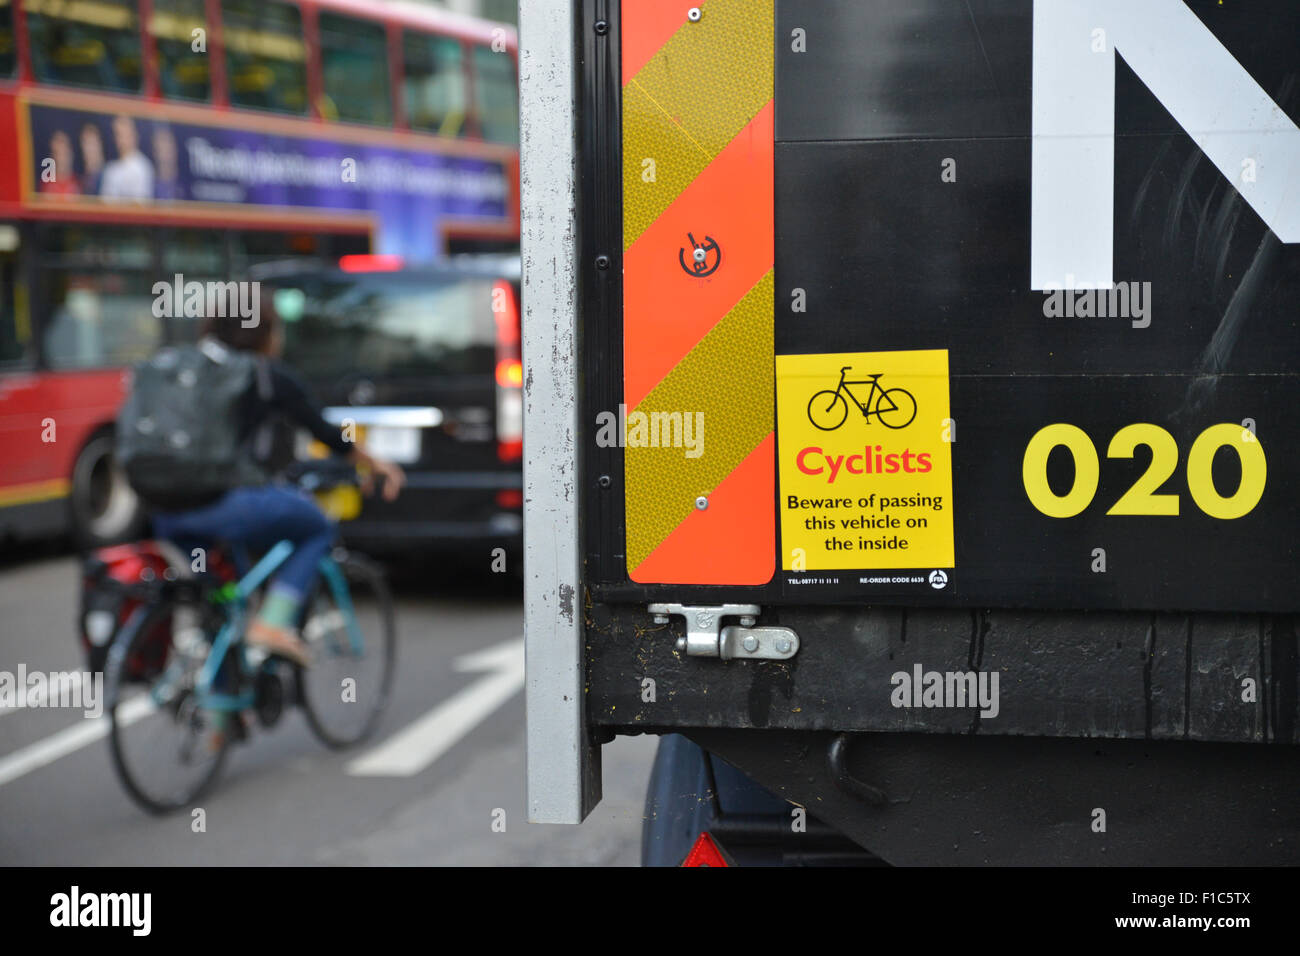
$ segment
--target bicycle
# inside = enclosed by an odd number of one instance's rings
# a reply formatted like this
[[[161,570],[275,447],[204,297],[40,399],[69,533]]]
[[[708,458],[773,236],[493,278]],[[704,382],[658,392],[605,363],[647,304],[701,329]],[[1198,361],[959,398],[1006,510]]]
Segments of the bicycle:
[[[910,424],[917,413],[917,402],[910,392],[900,387],[882,389],[878,382],[883,373],[869,374],[866,380],[846,381],[845,377],[851,366],[840,369],[840,379],[836,389],[819,391],[813,395],[808,404],[807,413],[810,422],[820,430],[829,431],[837,429],[846,421],[849,406],[845,394],[858,406],[868,424],[872,415],[886,428],[901,429]],[[850,389],[851,385],[871,385],[871,390],[865,402],[859,401]],[[828,395],[823,409],[819,400]],[[876,403],[872,408],[873,397]]]
[[[251,615],[250,606],[269,578],[294,551],[291,542],[279,541],[250,566],[246,555],[220,547],[208,550],[208,570],[193,575],[170,574],[151,583],[152,593],[133,613],[110,648],[105,670],[112,764],[128,793],[144,810],[161,815],[190,804],[216,780],[231,744],[250,737],[244,718],[251,713],[267,730],[278,722],[288,701],[300,705],[315,736],[333,750],[355,745],[374,733],[387,703],[397,654],[393,600],[380,566],[338,544],[321,562],[314,586],[300,613],[300,633],[312,651],[313,665],[307,669],[243,643],[244,628]],[[357,483],[355,471],[339,462],[318,462],[302,467],[297,485],[320,496]],[[149,773],[150,758],[168,773],[180,766],[180,782],[154,782]],[[333,709],[346,718],[335,723]]]

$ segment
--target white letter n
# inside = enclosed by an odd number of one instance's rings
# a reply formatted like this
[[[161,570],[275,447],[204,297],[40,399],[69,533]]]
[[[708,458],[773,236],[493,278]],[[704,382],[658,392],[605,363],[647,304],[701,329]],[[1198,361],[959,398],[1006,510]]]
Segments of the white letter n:
[[[1300,130],[1190,10],[1180,0],[1035,0],[1033,19],[1033,65],[1031,239],[1031,289],[1061,287],[1067,275],[1075,276],[1073,288],[1112,288],[1113,257],[1115,51],[1119,52],[1145,85],[1283,243],[1300,243]],[[1238,174],[1244,156],[1257,159],[1256,182],[1240,182]],[[1104,54],[1092,51],[1091,33],[1100,26],[1111,41]]]

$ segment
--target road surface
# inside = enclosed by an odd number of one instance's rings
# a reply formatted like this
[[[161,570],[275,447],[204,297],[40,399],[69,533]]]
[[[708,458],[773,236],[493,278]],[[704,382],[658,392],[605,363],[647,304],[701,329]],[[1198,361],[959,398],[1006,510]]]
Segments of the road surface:
[[[493,576],[449,576],[445,567],[432,562],[398,581],[399,665],[391,705],[376,737],[355,751],[331,752],[317,742],[297,709],[234,750],[215,786],[198,801],[206,829],[195,833],[193,812],[157,818],[143,813],[125,796],[112,768],[102,724],[69,709],[0,709],[0,865],[637,865],[645,787],[657,737],[619,738],[604,749],[605,799],[581,827],[534,825],[525,823],[521,599],[518,593]],[[78,671],[84,666],[75,633],[77,562],[69,556],[25,557],[10,550],[0,561],[0,671]]]

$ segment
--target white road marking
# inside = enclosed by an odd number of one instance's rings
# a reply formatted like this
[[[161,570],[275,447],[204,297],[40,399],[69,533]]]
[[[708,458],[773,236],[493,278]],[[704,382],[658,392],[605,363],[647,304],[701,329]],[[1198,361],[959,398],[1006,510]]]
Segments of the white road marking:
[[[25,687],[15,697],[15,703],[11,706],[0,706],[0,717],[29,708],[42,708],[46,697],[50,695],[48,683],[44,690],[39,689],[28,691]],[[82,672],[76,671],[62,672],[67,694],[79,694],[82,680]]]
[[[372,750],[353,761],[346,768],[348,774],[355,776],[412,776],[423,771],[524,687],[524,638],[520,637],[458,658],[453,663],[453,669],[462,672],[488,671],[484,677],[455,694]]]
[[[10,754],[0,758],[0,787],[108,735],[110,727],[109,718],[105,715],[91,719],[83,719],[76,724]],[[123,703],[117,719],[125,725],[135,723],[155,709],[151,698],[144,694]]]
[[[353,776],[411,776],[422,772],[524,687],[524,641],[519,637],[455,659],[453,669],[462,672],[487,672],[482,678],[458,692],[382,744],[350,763],[346,771]],[[110,728],[108,716],[84,720],[0,758],[0,787],[107,736]],[[118,718],[125,726],[135,723],[156,709],[148,695],[141,695],[122,704]]]

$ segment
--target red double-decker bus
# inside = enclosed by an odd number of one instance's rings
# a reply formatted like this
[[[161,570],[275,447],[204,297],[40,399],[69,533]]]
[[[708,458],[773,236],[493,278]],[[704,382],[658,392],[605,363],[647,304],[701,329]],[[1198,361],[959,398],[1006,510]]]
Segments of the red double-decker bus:
[[[85,545],[118,539],[138,531],[141,509],[112,465],[112,422],[121,399],[124,368],[164,343],[193,336],[196,319],[158,317],[152,288],[159,282],[227,280],[264,261],[302,255],[331,261],[345,255],[397,256],[410,263],[434,262],[456,252],[511,251],[519,246],[517,50],[514,28],[402,2],[366,3],[359,0],[0,0],[0,537],[71,529]]]

